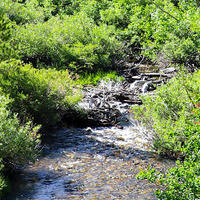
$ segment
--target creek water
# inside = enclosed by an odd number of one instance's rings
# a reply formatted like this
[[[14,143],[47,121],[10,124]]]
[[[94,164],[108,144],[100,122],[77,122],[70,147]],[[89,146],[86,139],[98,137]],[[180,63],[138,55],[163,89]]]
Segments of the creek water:
[[[120,126],[101,127],[89,128],[69,128],[52,130],[45,138],[45,144],[40,158],[34,163],[22,168],[19,172],[13,179],[11,187],[11,193],[4,199],[9,200],[65,200],[69,199],[84,200],[135,200],[156,199],[154,192],[157,188],[157,186],[146,181],[137,179],[136,176],[140,170],[147,168],[150,165],[160,170],[164,170],[171,165],[171,161],[167,160],[158,160],[155,155],[149,151],[149,144],[151,143],[152,137],[145,128],[141,127],[130,115],[128,111],[130,107],[126,104],[117,102],[117,105],[121,113]]]

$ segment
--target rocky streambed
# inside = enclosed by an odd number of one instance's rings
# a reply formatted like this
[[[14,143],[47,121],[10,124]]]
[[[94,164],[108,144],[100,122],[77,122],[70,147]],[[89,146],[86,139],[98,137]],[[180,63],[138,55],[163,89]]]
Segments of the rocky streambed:
[[[91,87],[85,88],[85,97],[83,102],[79,106],[88,110],[88,116],[82,121],[81,127],[85,123],[85,128],[68,128],[51,130],[46,137],[42,155],[37,162],[22,169],[16,177],[13,177],[12,192],[4,199],[11,200],[17,199],[22,200],[56,200],[60,199],[65,200],[69,199],[86,200],[118,200],[156,199],[154,192],[157,186],[146,181],[141,181],[136,178],[136,174],[142,169],[144,169],[151,165],[163,171],[173,163],[168,160],[158,160],[154,154],[149,152],[149,144],[151,144],[152,136],[145,128],[140,126],[133,118],[129,112],[130,106],[136,103],[142,103],[136,94],[141,93],[145,93],[154,89],[173,74],[174,70],[168,68],[168,72],[140,72],[136,75],[126,71],[126,82],[116,82],[104,80],[96,87]]]

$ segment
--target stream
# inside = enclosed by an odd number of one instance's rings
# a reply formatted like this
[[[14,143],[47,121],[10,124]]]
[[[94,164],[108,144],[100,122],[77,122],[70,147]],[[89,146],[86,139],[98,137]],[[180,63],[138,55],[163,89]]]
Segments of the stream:
[[[75,127],[59,129],[53,129],[47,134],[41,157],[34,163],[20,169],[18,174],[12,178],[11,192],[4,200],[66,200],[70,199],[81,200],[142,200],[148,199],[152,200],[156,199],[154,192],[157,188],[156,185],[144,180],[139,180],[135,177],[141,169],[146,169],[150,165],[160,170],[164,170],[171,166],[173,162],[166,159],[160,159],[150,151],[150,146],[153,138],[152,134],[137,122],[129,111],[133,103],[141,103],[136,94],[138,91],[144,93],[151,90],[153,81],[162,82],[163,73],[158,79],[158,73],[145,74],[148,78],[132,76],[133,80],[130,84],[116,83],[112,81],[103,81],[95,88],[87,88],[85,91],[85,96],[84,100],[79,106],[90,111],[89,119],[94,121],[94,119],[99,122],[98,126],[91,127],[86,125],[84,128],[75,128]]]

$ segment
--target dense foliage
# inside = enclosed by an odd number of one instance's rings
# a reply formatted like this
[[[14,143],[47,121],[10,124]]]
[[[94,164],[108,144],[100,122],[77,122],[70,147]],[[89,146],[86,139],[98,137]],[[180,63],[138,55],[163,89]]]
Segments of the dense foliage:
[[[15,25],[12,37],[15,50],[19,57],[26,62],[30,62],[36,67],[43,67],[52,66],[57,68],[78,70],[89,69],[94,71],[100,68],[104,68],[119,67],[119,61],[129,57],[130,62],[137,62],[141,60],[139,55],[143,55],[145,58],[154,62],[167,64],[172,63],[183,63],[191,68],[194,66],[199,66],[200,58],[200,29],[199,20],[200,10],[198,1],[182,0],[177,1],[171,0],[156,0],[152,1],[148,0],[141,1],[135,0],[106,0],[96,1],[86,0],[82,1],[78,0],[67,0],[63,1],[55,0],[45,0],[18,1],[6,0],[0,7],[0,11],[5,14]]]
[[[25,124],[20,126],[20,122],[18,119],[16,114],[12,114],[8,108],[8,104],[12,101],[8,99],[5,95],[1,94],[0,99],[0,129],[1,133],[0,138],[0,156],[6,164],[10,164],[15,166],[18,164],[22,164],[26,162],[26,160],[33,160],[36,155],[35,147],[37,146],[38,142],[38,138],[37,134],[39,127],[33,127],[30,121]]]
[[[12,23],[6,15],[0,10],[0,61],[6,60],[10,58],[15,56],[16,55],[14,51],[13,46],[11,46],[11,41],[12,37],[11,36],[13,31],[12,27],[13,25]]]
[[[119,48],[120,44],[113,35],[114,28],[106,25],[102,25],[98,26],[94,24],[93,20],[88,17],[83,13],[80,13],[74,16],[63,16],[61,20],[60,17],[55,17],[51,19],[44,23],[38,23],[35,25],[31,24],[24,27],[19,27],[16,31],[15,42],[20,44],[19,52],[19,56],[26,62],[32,62],[34,66],[43,67],[47,65],[55,67],[58,69],[62,69],[67,68],[77,70],[77,68],[85,67],[92,70],[96,66],[100,66],[103,68],[107,68],[111,67],[112,63],[112,58],[117,50]]]
[[[144,104],[140,107],[138,106],[134,108],[135,116],[148,127],[154,130],[155,136],[153,147],[155,151],[162,155],[174,158],[178,158],[177,166],[169,170],[165,176],[161,173],[156,172],[154,168],[140,174],[143,178],[147,178],[152,181],[155,181],[160,184],[161,188],[157,193],[157,196],[161,199],[175,199],[186,200],[195,199],[200,197],[199,161],[200,141],[199,135],[200,131],[200,105],[199,101],[200,87],[200,71],[191,76],[182,74],[179,77],[172,80],[168,83],[159,88],[154,96],[149,95],[142,97]]]
[[[1,197],[3,188],[6,187],[6,182],[2,173],[4,165],[8,168],[15,168],[16,166],[24,164],[31,160],[32,162],[36,158],[38,154],[39,138],[38,132],[39,126],[33,126],[31,122],[28,122],[22,125],[17,117],[17,114],[14,114],[9,110],[8,105],[11,101],[8,97],[0,91],[0,159],[1,157],[0,164],[0,197]]]
[[[36,69],[29,65],[28,64],[24,65],[19,61],[15,61],[1,62],[0,67],[1,74],[0,75],[0,87],[4,93],[9,95],[13,100],[10,104],[10,108],[15,112],[19,113],[20,119],[33,118],[33,121],[39,124],[48,125],[55,125],[59,120],[64,112],[70,107],[76,104],[80,98],[80,95],[78,91],[74,92],[73,89],[73,82],[70,78],[68,71],[57,71],[53,69],[41,70]]]

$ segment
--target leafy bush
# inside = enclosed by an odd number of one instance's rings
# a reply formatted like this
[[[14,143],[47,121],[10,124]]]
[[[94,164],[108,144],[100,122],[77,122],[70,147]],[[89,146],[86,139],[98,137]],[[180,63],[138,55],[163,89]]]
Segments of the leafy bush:
[[[156,139],[154,143],[154,147],[159,153],[164,154],[169,154],[170,157],[175,153],[183,152],[182,146],[187,137],[189,137],[187,131],[184,131],[192,124],[194,124],[195,117],[193,113],[194,111],[194,102],[196,102],[198,98],[194,95],[200,93],[200,88],[199,90],[197,79],[192,78],[181,75],[181,78],[175,78],[171,80],[165,85],[161,87],[156,91],[155,96],[147,95],[142,97],[143,104],[141,107],[137,106],[134,109],[135,117],[142,121],[145,125],[149,127],[154,129],[156,133]],[[176,157],[176,153],[174,156]]]
[[[176,37],[172,36],[171,41],[167,43],[163,46],[163,51],[165,55],[165,56],[169,61],[179,63],[184,63],[189,66],[193,65],[198,66],[199,66],[200,60],[200,48],[199,50],[200,45],[200,41],[199,39],[195,40],[196,39],[186,38],[180,39]]]
[[[138,51],[153,61],[159,61],[162,54],[162,61],[166,61],[174,63],[183,63],[189,66],[195,65],[199,67],[200,53],[200,36],[199,15],[200,17],[199,4],[197,1],[189,1],[182,0],[178,1],[170,0],[163,0],[165,1],[157,0],[151,1],[147,0],[143,1],[130,0],[100,1],[88,1],[86,0],[79,3],[79,9],[76,9],[75,13],[80,12],[84,12],[88,17],[93,19],[96,24],[105,24],[115,26],[115,34],[119,40],[127,44],[127,46],[132,48],[132,53],[136,56]]]
[[[188,158],[183,162],[177,161],[176,166],[168,170],[165,175],[154,169],[150,168],[145,171],[140,172],[138,178],[147,178],[149,181],[154,182],[159,186],[160,186],[160,189],[156,191],[156,195],[159,199],[164,200],[162,199],[169,200],[184,200],[199,199],[200,195],[200,181],[199,166],[200,168],[199,161],[199,155],[197,156],[196,157],[194,153],[193,155]]]
[[[53,15],[72,15],[80,11],[80,6],[81,2],[83,2],[86,0],[52,0],[52,2],[55,8],[53,12]]]
[[[156,0],[152,1],[120,0],[111,1],[107,0],[101,1],[60,0],[43,0],[41,1],[33,0],[22,3],[6,0],[6,2],[1,4],[0,9],[12,20],[20,24],[27,24],[17,28],[14,44],[19,44],[20,48],[15,48],[25,62],[30,62],[35,66],[39,65],[39,67],[52,66],[59,68],[83,69],[85,67],[93,70],[100,67],[105,68],[115,65],[115,61],[121,59],[125,48],[129,54],[138,57],[138,52],[143,54],[147,58],[153,61],[166,61],[174,63],[183,63],[189,66],[199,66],[200,60],[200,27],[198,22],[200,14],[198,2],[185,0],[176,1],[172,0]]]
[[[9,61],[7,62],[2,62],[0,65],[0,86],[4,93],[8,94],[14,100],[10,103],[10,107],[14,112],[19,113],[20,118],[23,119],[27,117],[29,118],[33,118],[34,122],[45,125],[52,125],[57,123],[69,107],[73,107],[77,102],[80,98],[78,91],[73,87],[73,83],[68,72],[69,71],[57,71],[53,69],[45,70],[39,70],[35,69],[30,65],[24,65],[18,61]]]
[[[189,148],[187,152],[187,157],[182,161],[177,160],[176,166],[169,169],[164,174],[154,169],[150,168],[140,172],[138,178],[143,179],[145,178],[152,182],[154,182],[158,185],[160,189],[156,191],[156,195],[159,199],[172,200],[183,200],[200,199],[200,167],[199,160],[200,162],[199,152],[200,154],[199,131],[199,124],[196,128],[195,132],[190,132],[193,136],[189,138],[190,144],[193,150]]]
[[[81,74],[81,76],[80,77],[76,77],[76,84],[79,85],[90,85],[88,84],[97,85],[101,80],[106,79],[110,79],[116,81],[116,82],[120,80],[120,81],[124,80],[124,78],[120,76],[119,77],[115,71],[108,72],[98,71],[99,72],[91,73],[87,73]]]
[[[0,62],[7,59],[14,57],[16,55],[13,48],[10,43],[12,35],[13,30],[12,29],[13,24],[10,21],[6,15],[0,10]]]
[[[200,198],[200,180],[199,176],[200,144],[200,100],[199,96],[200,92],[200,71],[191,76],[182,74],[180,77],[172,80],[158,89],[154,96],[147,95],[143,97],[143,106],[134,108],[135,116],[145,124],[154,129],[156,135],[153,148],[162,155],[167,155],[171,157],[181,159],[177,162],[176,166],[168,170],[165,175],[153,169],[146,170],[140,173],[140,178],[146,178],[151,181],[157,183],[161,188],[155,193],[159,199],[164,199],[169,200],[173,199],[180,200],[188,200]]]
[[[66,16],[61,19],[59,17],[55,17],[51,19],[45,23],[39,23],[36,25],[27,25],[23,28],[19,27],[16,37],[16,43],[20,43],[20,48],[19,53],[25,62],[32,62],[36,66],[41,67],[45,65],[54,66],[60,69],[68,68],[85,67],[88,69],[92,68],[94,70],[96,66],[106,68],[110,67],[113,63],[111,62],[114,57],[114,55],[119,48],[120,44],[116,39],[113,34],[115,28],[108,26],[104,25],[96,26],[93,21],[89,18],[83,13],[79,14],[74,16]]]
[[[39,142],[40,144],[38,132],[40,126],[33,126],[31,122],[28,122],[22,125],[17,117],[17,114],[13,114],[9,109],[8,106],[11,101],[8,97],[3,94],[0,89],[0,198],[3,196],[7,186],[6,180],[3,173],[9,168],[15,168],[15,167],[26,163],[30,161],[34,161],[38,155],[39,151]]]
[[[16,113],[14,116],[8,109],[8,103],[9,105],[10,101],[8,98],[1,94],[0,97],[0,152],[0,158],[2,158],[4,163],[7,165],[15,166],[27,163],[27,161],[33,160],[35,159],[38,152],[37,151],[36,146],[37,148],[39,142],[37,133],[39,128],[37,125],[37,127],[33,127],[30,121],[23,125],[20,125],[20,123],[18,119]]]
[[[0,5],[0,11],[3,11],[8,16],[10,20],[15,22],[18,24],[33,23],[42,22],[45,20],[46,20],[51,17],[51,12],[53,9],[53,4],[48,0],[36,1],[38,0],[20,1],[4,0]]]
[[[120,1],[116,0],[114,2],[110,1],[107,1],[107,7],[103,9],[100,11],[101,21],[105,22],[109,24],[114,25],[121,30],[122,30],[127,27],[130,23],[131,16],[134,15],[134,10],[132,9],[135,2],[134,0],[122,0]]]
[[[141,2],[135,3],[133,7],[134,11],[134,14],[131,18],[131,22],[126,30],[127,33],[132,35],[132,43],[140,43],[142,46],[141,51],[142,49],[143,54],[147,56],[153,60],[157,60],[160,54],[163,54],[165,59],[171,62],[180,63],[199,66],[199,55],[200,50],[199,35],[200,27],[198,22],[199,20],[199,4],[194,7],[193,3],[189,3],[184,1],[179,1],[178,6],[173,1],[167,0],[162,1],[158,0],[152,1],[146,1],[142,4]]]

